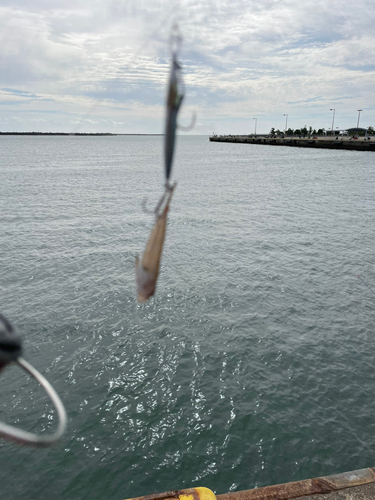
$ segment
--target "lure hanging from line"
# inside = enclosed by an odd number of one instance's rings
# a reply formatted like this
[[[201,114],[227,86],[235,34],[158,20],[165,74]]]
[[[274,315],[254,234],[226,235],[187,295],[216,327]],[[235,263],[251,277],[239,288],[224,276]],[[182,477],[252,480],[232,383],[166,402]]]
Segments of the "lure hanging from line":
[[[181,67],[177,59],[177,52],[181,42],[181,37],[178,32],[178,28],[174,27],[175,32],[171,38],[171,44],[175,45],[172,51],[172,64],[170,74],[166,105],[166,125],[164,139],[165,183],[165,190],[154,211],[156,220],[144,253],[141,260],[136,256],[136,275],[138,299],[141,303],[147,301],[155,292],[156,284],[159,273],[161,257],[165,238],[167,221],[167,216],[170,204],[176,184],[170,184],[170,179],[172,167],[177,123],[177,117],[184,95],[184,87],[181,72]]]

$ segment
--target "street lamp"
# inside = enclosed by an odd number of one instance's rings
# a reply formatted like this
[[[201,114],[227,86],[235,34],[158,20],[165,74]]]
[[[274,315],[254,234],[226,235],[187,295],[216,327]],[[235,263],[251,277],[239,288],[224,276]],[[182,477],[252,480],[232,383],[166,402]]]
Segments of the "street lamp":
[[[282,115],[286,117],[285,131],[284,129],[284,131],[286,134],[287,128],[288,114],[284,114]]]
[[[333,111],[333,113],[332,126],[331,137],[333,137],[334,123],[335,113],[335,109],[333,108],[331,108],[330,111]]]
[[[360,114],[362,110],[363,111],[362,109],[358,110],[357,109],[358,113],[357,128],[359,127]]]
[[[256,134],[257,122],[257,118],[253,118],[255,121],[255,136]]]

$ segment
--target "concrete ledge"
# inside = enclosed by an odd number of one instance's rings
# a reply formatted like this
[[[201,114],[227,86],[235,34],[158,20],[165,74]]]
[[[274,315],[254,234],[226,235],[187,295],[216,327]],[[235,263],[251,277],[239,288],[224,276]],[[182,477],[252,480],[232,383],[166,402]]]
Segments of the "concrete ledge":
[[[351,472],[288,483],[248,490],[217,495],[217,500],[289,500],[293,499],[314,500],[366,500],[375,499],[375,468],[368,468]]]
[[[375,500],[375,468],[368,468],[345,473],[294,482],[235,492],[215,496],[213,492],[207,488],[200,487],[183,490],[170,491],[162,493],[152,494],[132,499],[133,500],[293,500]]]
[[[212,142],[225,142],[262,145],[312,148],[341,149],[363,151],[375,151],[375,139],[372,138],[368,140],[362,137],[356,140],[345,138],[333,139],[329,137],[308,138],[290,137],[281,138],[261,136],[212,136],[208,138]]]

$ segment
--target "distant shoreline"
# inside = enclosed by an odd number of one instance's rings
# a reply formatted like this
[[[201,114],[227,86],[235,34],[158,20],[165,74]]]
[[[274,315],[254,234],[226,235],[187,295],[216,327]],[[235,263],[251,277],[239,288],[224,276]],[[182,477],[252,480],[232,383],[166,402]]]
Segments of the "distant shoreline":
[[[161,136],[164,134],[152,134],[136,133],[138,134],[122,133],[117,134],[109,133],[73,133],[51,132],[0,132],[0,135],[15,135],[48,136],[119,136],[117,135],[126,136]]]

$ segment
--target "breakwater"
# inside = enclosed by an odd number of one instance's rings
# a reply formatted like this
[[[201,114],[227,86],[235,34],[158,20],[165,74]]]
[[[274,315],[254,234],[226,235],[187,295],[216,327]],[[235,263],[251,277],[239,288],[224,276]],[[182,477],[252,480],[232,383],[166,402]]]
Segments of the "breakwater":
[[[349,137],[339,137],[335,138],[329,137],[282,137],[272,137],[263,135],[241,136],[230,135],[218,136],[214,135],[209,137],[210,142],[223,142],[238,143],[255,144],[273,146],[285,146],[311,148],[342,149],[364,151],[375,151],[375,137],[361,137],[356,139]]]

